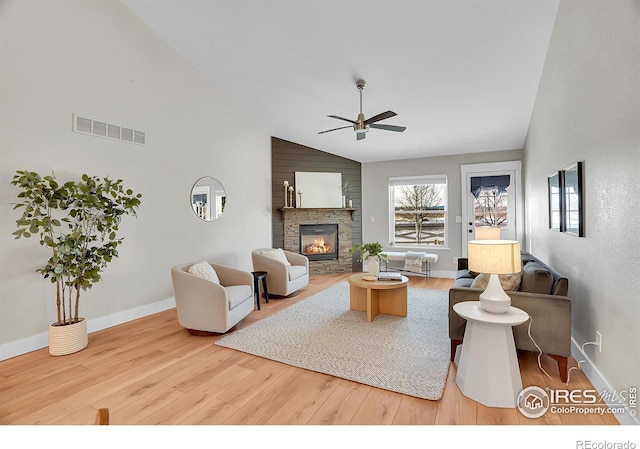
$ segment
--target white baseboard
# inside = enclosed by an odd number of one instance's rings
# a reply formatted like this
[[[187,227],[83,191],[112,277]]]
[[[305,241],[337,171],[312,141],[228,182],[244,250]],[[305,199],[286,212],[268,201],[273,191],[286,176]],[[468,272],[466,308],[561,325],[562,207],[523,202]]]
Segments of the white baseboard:
[[[615,390],[599,371],[592,361],[577,342],[572,337],[572,355],[580,364],[580,369],[591,382],[598,393],[606,391],[612,394]],[[640,421],[637,416],[635,417],[631,417],[627,410],[625,413],[620,414],[616,413],[615,415],[619,422],[624,425],[639,425]],[[621,404],[605,401],[610,408],[619,408]]]
[[[89,333],[95,332],[104,329],[167,310],[175,307],[175,299],[172,297],[167,299],[135,308],[120,312],[111,315],[90,320],[87,323],[87,329]],[[30,337],[0,345],[0,361],[28,353],[48,346],[48,332],[44,332]]]

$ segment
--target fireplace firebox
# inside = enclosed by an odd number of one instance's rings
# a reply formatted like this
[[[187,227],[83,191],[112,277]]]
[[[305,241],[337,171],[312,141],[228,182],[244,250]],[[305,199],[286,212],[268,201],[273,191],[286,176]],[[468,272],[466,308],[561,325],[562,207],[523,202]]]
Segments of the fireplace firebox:
[[[338,259],[338,250],[339,246],[338,235],[338,224],[304,224],[299,226],[300,253],[306,256],[311,260],[329,260]]]

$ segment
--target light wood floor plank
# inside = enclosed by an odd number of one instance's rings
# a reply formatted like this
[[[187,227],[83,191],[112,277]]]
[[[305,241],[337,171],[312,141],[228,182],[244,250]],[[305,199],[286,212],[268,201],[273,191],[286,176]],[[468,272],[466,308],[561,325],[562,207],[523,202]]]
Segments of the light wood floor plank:
[[[117,424],[138,423],[146,417],[165,407],[170,406],[178,399],[184,397],[184,393],[171,387],[163,384],[161,387],[153,390],[149,390],[134,399],[125,402],[110,409],[110,423]]]
[[[401,402],[392,424],[399,425],[431,425],[435,423],[438,407],[438,401],[425,400],[409,396],[404,396]]]
[[[518,351],[518,356],[523,387],[533,386],[537,386],[544,389],[547,386],[546,381],[546,376],[539,368],[537,363],[538,355],[537,353],[522,351]],[[521,414],[518,414],[518,423],[525,425],[556,425],[563,424],[558,414],[547,413],[539,418],[528,418]]]
[[[187,388],[173,388],[185,394],[173,402],[170,407],[165,407],[141,420],[138,424],[178,424],[182,423],[197,424],[203,419],[210,419],[209,412],[201,413],[199,409],[204,408],[208,411],[212,409],[221,410],[225,408],[226,403],[218,398],[230,385],[235,385],[251,374],[252,371],[238,365],[228,364],[225,369],[212,374],[205,382],[201,382],[195,388],[191,385]],[[237,408],[229,404],[228,411],[236,412]],[[189,422],[196,419],[197,423]]]
[[[235,414],[228,419],[224,424],[264,424],[268,422],[275,424],[282,424],[279,422],[273,422],[272,417],[282,409],[289,410],[289,402],[294,400],[296,395],[306,384],[306,378],[315,373],[288,366],[284,373],[272,382],[251,400]]]
[[[219,425],[223,424],[233,415],[238,412],[238,408],[232,405],[218,399],[215,399],[199,409],[178,424],[193,425]]]
[[[286,407],[282,407],[274,413],[272,417],[267,420],[266,424],[275,424],[279,425],[288,424],[307,424],[312,417],[325,402],[337,387],[339,383],[338,379],[332,376],[304,371],[301,375],[301,382],[300,386],[290,398]]]
[[[262,359],[254,358],[254,360],[259,362],[249,375],[244,378],[241,382],[236,382],[228,387],[218,396],[221,400],[238,408],[243,407],[281,376],[290,368],[285,365],[277,362],[269,361],[265,361]]]
[[[311,418],[308,423],[314,425],[347,425],[349,424],[367,396],[367,392],[357,389],[350,388],[343,385],[339,384]]]
[[[137,420],[136,424],[145,425],[167,425],[190,424],[197,424],[202,423],[201,419],[197,422],[191,422],[198,419],[194,417],[202,414],[202,409],[220,411],[226,404],[215,397],[217,392],[205,392],[200,390],[185,394],[175,399],[169,406],[163,407],[141,419]],[[235,408],[231,406],[233,410],[235,413]]]
[[[372,388],[356,413],[350,424],[357,425],[388,424],[392,424],[401,402],[403,395],[393,392],[386,391],[376,388]]]
[[[518,415],[520,414],[516,409],[500,408],[494,408],[485,406],[482,404],[476,404],[477,414],[477,424],[486,425],[513,425],[518,424]]]
[[[464,396],[456,384],[455,379],[457,373],[457,369],[455,363],[451,363],[442,397],[439,401],[435,423],[437,425],[447,425],[451,424],[460,425],[464,425],[477,424],[477,411],[476,402]]]
[[[178,324],[176,312],[172,309],[91,334],[89,346],[77,354],[54,358],[44,349],[0,362],[0,424],[93,424],[97,408],[108,407],[113,424],[373,424],[423,425],[480,424],[517,424],[555,425],[565,423],[582,425],[618,423],[613,415],[548,414],[538,419],[527,419],[515,410],[487,408],[462,395],[455,382],[456,366],[451,364],[442,398],[437,401],[428,401],[301,369],[215,345],[220,336],[198,337],[190,335]],[[267,305],[263,297],[261,311],[256,310],[231,331],[248,326],[346,279],[351,273],[312,276],[309,284],[295,296],[283,299],[271,299]],[[548,378],[538,367],[537,354],[518,351],[523,386],[535,385],[545,388],[565,388],[558,375],[556,362],[546,356],[541,357],[542,366],[553,378]],[[453,280],[409,276],[409,287],[448,290]],[[583,373],[573,369],[568,389],[594,388]],[[570,358],[570,366],[576,366],[576,361]]]

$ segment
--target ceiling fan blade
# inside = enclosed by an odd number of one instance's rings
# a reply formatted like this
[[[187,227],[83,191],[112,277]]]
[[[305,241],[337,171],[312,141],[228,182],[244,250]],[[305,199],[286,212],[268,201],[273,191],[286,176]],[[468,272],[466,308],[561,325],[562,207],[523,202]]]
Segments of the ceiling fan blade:
[[[391,111],[386,111],[370,118],[364,121],[365,124],[369,124],[395,116],[397,115],[395,112]]]
[[[370,127],[371,128],[381,129],[391,131],[399,132],[403,132],[407,128],[405,127],[392,125],[378,124],[371,124]]]
[[[354,124],[358,123],[356,121],[342,117],[334,115],[328,115],[328,117],[337,119],[349,122]]]
[[[357,140],[361,140],[365,139],[366,135],[365,133],[356,133],[357,139]]]
[[[354,127],[350,125],[348,126],[347,126],[331,129],[319,132],[318,134],[321,134],[337,130],[349,128],[353,128]]]

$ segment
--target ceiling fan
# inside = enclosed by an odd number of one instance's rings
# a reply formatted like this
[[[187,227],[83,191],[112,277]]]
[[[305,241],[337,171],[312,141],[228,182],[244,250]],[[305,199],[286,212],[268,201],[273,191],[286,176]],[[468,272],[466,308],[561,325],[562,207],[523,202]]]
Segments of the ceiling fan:
[[[387,111],[376,115],[365,120],[362,111],[362,92],[367,83],[363,80],[359,80],[355,83],[360,95],[360,112],[356,121],[335,115],[328,115],[328,117],[350,122],[352,125],[331,129],[319,132],[318,134],[321,134],[347,128],[353,128],[356,133],[356,139],[359,140],[365,139],[366,135],[370,128],[380,129],[389,131],[402,132],[406,129],[406,127],[391,125],[380,124],[376,123],[382,120],[396,116],[397,114],[392,111]]]

